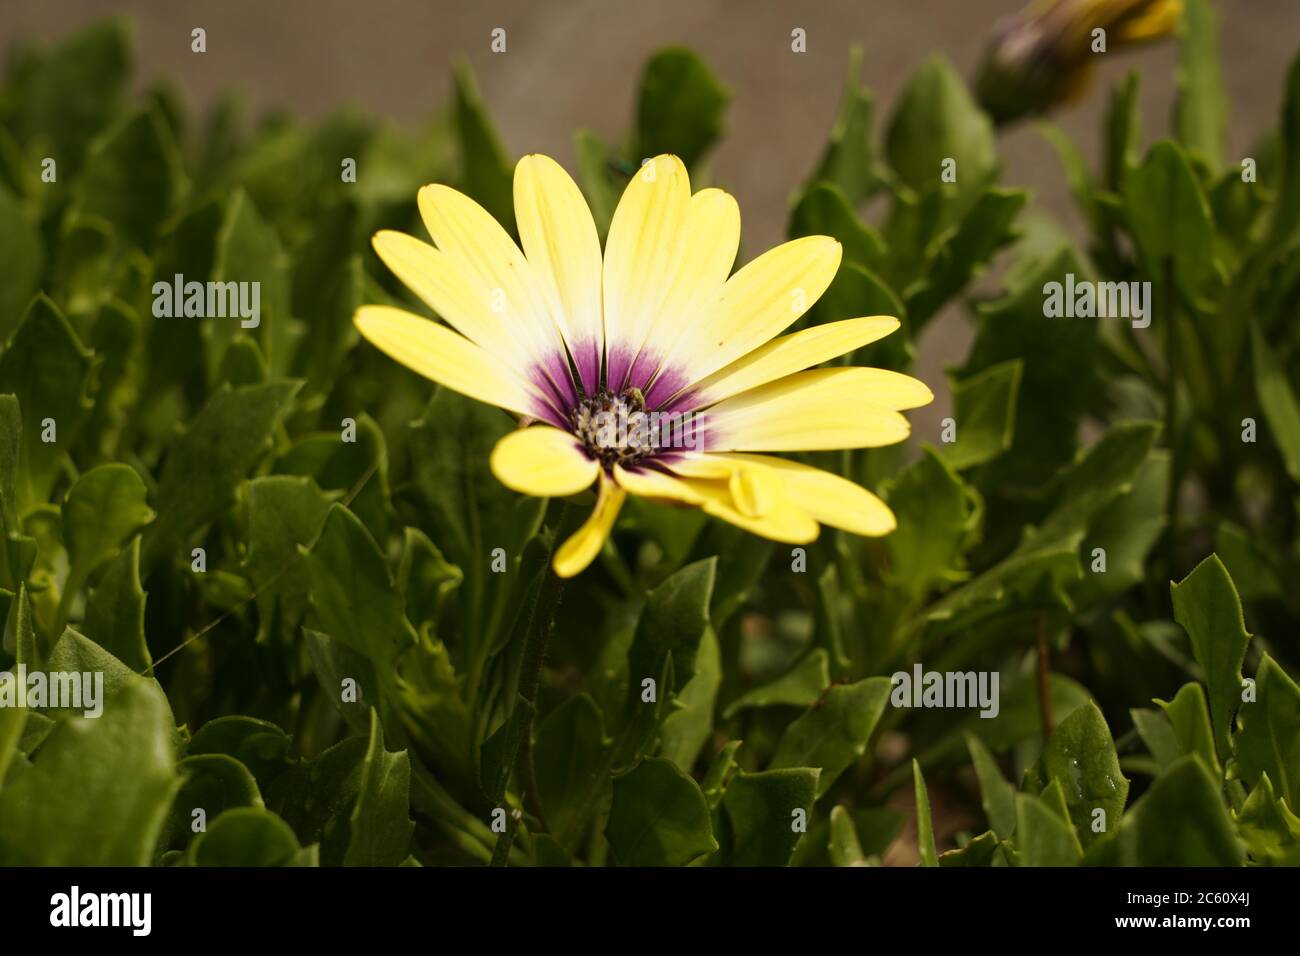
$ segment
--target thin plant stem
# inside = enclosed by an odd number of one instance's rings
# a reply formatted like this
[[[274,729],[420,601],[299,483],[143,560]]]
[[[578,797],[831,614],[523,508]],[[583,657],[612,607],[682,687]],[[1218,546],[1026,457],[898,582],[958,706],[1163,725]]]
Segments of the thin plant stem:
[[[529,715],[517,738],[514,753],[508,763],[513,764],[517,781],[530,812],[546,827],[538,797],[532,743],[534,717],[541,676],[550,636],[563,591],[564,581],[554,571],[552,563],[556,549],[572,530],[574,512],[566,502],[561,502],[554,533],[538,593],[530,610],[525,630],[523,654],[517,688],[518,696],[529,705]],[[491,861],[492,866],[505,865],[516,827],[514,815],[508,812],[506,830],[500,836]]]

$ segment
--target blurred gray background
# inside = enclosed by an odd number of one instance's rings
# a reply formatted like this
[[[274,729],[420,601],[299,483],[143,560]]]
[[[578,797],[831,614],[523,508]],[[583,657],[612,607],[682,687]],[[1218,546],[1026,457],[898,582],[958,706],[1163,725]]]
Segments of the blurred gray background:
[[[931,51],[943,51],[968,80],[997,21],[1023,6],[1018,0],[480,0],[0,0],[0,50],[21,38],[53,39],[110,13],[132,14],[136,23],[138,83],[166,74],[201,108],[221,89],[242,89],[257,107],[283,106],[314,116],[346,103],[402,121],[420,121],[448,101],[450,60],[463,54],[470,62],[510,153],[546,152],[573,169],[572,131],[582,125],[616,141],[629,129],[638,71],[649,53],[666,44],[687,44],[701,53],[732,92],[727,134],[711,160],[714,181],[737,195],[743,216],[745,255],[752,256],[782,238],[790,193],[814,166],[832,125],[853,42],[865,48],[864,80],[876,93],[879,123],[909,72]],[[1277,117],[1285,68],[1300,45],[1300,0],[1219,0],[1223,70],[1231,105],[1229,148],[1239,156]],[[1167,41],[1104,55],[1087,94],[1055,117],[1094,161],[1106,90],[1131,67],[1140,70],[1147,140],[1166,133],[1174,91],[1174,44]],[[1041,207],[1077,228],[1056,154],[1030,125],[1002,136],[1006,183],[1032,187]],[[966,330],[948,316],[928,329],[920,373],[930,382],[941,381],[941,367],[965,354]],[[198,25],[207,29],[207,53],[191,53],[190,30]],[[496,26],[507,29],[507,53],[492,54],[489,35]],[[790,52],[792,28],[807,30],[807,53]]]

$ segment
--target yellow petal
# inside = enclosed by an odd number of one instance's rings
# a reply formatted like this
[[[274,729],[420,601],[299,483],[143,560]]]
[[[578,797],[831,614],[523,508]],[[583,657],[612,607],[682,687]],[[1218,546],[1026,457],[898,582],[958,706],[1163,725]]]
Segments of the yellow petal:
[[[748,263],[727,280],[720,298],[709,313],[692,320],[691,331],[676,353],[688,364],[691,379],[698,380],[742,357],[779,334],[802,315],[822,295],[837,271],[841,256],[840,243],[825,236],[808,236],[790,241],[774,248]]]
[[[544,296],[523,253],[502,226],[481,206],[460,192],[439,183],[422,187],[418,195],[418,206],[425,225],[437,245],[491,311],[500,317],[505,326],[539,361],[563,352],[559,325],[551,315]]]
[[[624,376],[659,313],[680,259],[691,196],[687,171],[678,157],[662,154],[649,160],[632,176],[612,217],[605,251],[603,276],[604,314],[606,352],[610,359],[611,387],[620,388]]]
[[[786,499],[775,503],[761,516],[748,515],[736,504],[729,479],[715,480],[678,477],[650,469],[628,470],[615,465],[615,480],[630,492],[639,496],[701,507],[704,512],[763,537],[788,543],[803,544],[815,540],[819,532],[818,524],[809,514]],[[735,470],[735,465],[727,467],[726,472],[729,477]]]
[[[589,393],[594,393],[599,384],[600,359],[603,342],[601,249],[595,224],[582,193],[567,172],[557,162],[543,155],[528,155],[519,160],[514,177],[514,210],[524,253],[533,268],[534,277],[560,328]]]
[[[845,320],[815,326],[771,341],[716,372],[690,389],[696,396],[692,401],[693,406],[700,407],[840,356],[886,336],[899,328],[899,320],[889,316],[876,316]]]
[[[1173,32],[1177,25],[1182,11],[1182,4],[1176,0],[1154,0],[1154,2],[1139,4],[1136,15],[1126,15],[1117,25],[1118,38],[1122,42],[1136,42],[1160,37]]]
[[[703,441],[708,451],[789,451],[876,447],[902,441],[910,433],[910,425],[895,409],[918,407],[933,399],[927,386],[910,377],[880,369],[850,367],[812,370],[796,373],[722,401],[706,412]]]
[[[720,189],[710,188],[695,193],[690,199],[679,264],[666,296],[640,345],[641,367],[668,369],[669,375],[654,392],[664,391],[660,398],[665,398],[692,380],[682,373],[689,365],[689,355],[684,362],[678,352],[685,348],[698,317],[710,314],[721,297],[738,251],[740,236],[740,213],[735,198]],[[646,388],[647,397],[653,393]]]
[[[586,522],[567,540],[557,549],[552,563],[555,573],[562,578],[572,577],[586,568],[597,555],[609,534],[626,497],[626,492],[610,480],[601,479],[596,505]]]
[[[669,502],[674,502],[698,506],[703,504],[705,498],[685,481],[656,469],[644,468],[630,470],[616,464],[613,469],[615,481],[629,492],[640,497]]]
[[[880,498],[853,482],[832,473],[790,460],[768,456],[738,454],[702,455],[725,462],[767,469],[782,480],[785,497],[794,505],[805,510],[820,523],[865,536],[882,536],[894,530],[896,523],[893,513]]]
[[[539,415],[541,404],[537,394],[493,356],[461,335],[431,320],[389,306],[363,306],[355,312],[354,323],[364,337],[387,355],[421,375],[468,397],[524,415]]]
[[[490,455],[490,466],[497,479],[511,489],[526,494],[542,497],[562,497],[583,491],[595,481],[600,469],[598,463],[589,457],[572,434],[547,425],[536,425],[512,432],[498,441]]]
[[[503,358],[516,368],[525,368],[527,355],[518,337],[512,334],[502,315],[493,312],[489,298],[467,281],[459,268],[437,249],[409,235],[384,229],[374,235],[372,244],[378,256],[396,276],[436,313],[460,333],[496,356]]]

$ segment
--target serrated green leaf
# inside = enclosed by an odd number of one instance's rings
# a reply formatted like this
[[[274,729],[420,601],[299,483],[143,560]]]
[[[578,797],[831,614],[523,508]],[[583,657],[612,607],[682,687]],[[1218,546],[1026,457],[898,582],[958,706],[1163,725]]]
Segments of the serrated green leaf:
[[[1052,867],[1071,866],[1078,863],[1083,853],[1075,830],[1042,800],[1028,793],[1017,793],[1014,798],[1016,819],[1015,842],[1021,866]]]
[[[641,76],[637,108],[634,159],[640,161],[664,153],[676,154],[689,168],[695,166],[708,151],[721,132],[725,110],[730,95],[706,64],[693,52],[685,48],[674,47],[660,51],[649,59]]]
[[[725,720],[744,709],[782,705],[805,708],[813,704],[830,684],[828,655],[824,649],[816,648],[800,659],[790,670],[771,681],[748,691],[730,703],[722,713]]]
[[[1016,401],[1023,369],[1023,361],[1016,359],[991,366],[969,377],[951,382],[953,417],[957,427],[955,442],[943,446],[938,450],[954,469],[961,470],[987,462],[1009,448],[1014,438]]]
[[[1225,757],[1230,751],[1231,720],[1240,702],[1242,683],[1241,665],[1251,636],[1246,630],[1241,605],[1233,583],[1221,561],[1213,554],[1198,565],[1183,581],[1170,585],[1176,620],[1190,636],[1194,656],[1204,671],[1208,699],[1218,754]]]
[[[152,665],[145,630],[145,595],[139,578],[140,538],[136,537],[110,561],[87,599],[82,627],[87,637],[136,672],[145,674]]]
[[[863,51],[859,44],[850,47],[850,63],[837,117],[818,165],[809,181],[810,186],[819,182],[831,184],[839,188],[850,205],[855,205],[870,195],[879,185],[880,175],[877,170],[873,135],[874,101],[870,91],[861,82]]]
[[[145,533],[142,567],[150,569],[161,559],[189,558],[189,554],[178,554],[187,534],[212,519],[229,505],[239,483],[267,450],[276,424],[286,413],[300,385],[294,382],[272,382],[262,385],[218,389],[173,446],[163,466],[154,505],[158,518]]]
[[[812,706],[785,730],[769,765],[769,769],[812,767],[820,769],[816,797],[823,795],[841,774],[863,755],[888,700],[891,685],[888,677],[873,677],[851,684],[830,686]]]
[[[1213,271],[1213,221],[1206,196],[1183,150],[1171,141],[1163,140],[1153,145],[1143,163],[1130,171],[1123,182],[1122,191],[1126,216],[1148,276],[1154,281],[1161,280],[1167,263],[1188,300],[1192,299]]]
[[[10,865],[64,865],[141,866],[151,862],[173,799],[180,784],[173,757],[171,716],[162,691],[151,682],[136,677],[116,695],[99,719],[71,718],[58,722],[33,759],[31,768],[0,792],[0,859]]]
[[[939,188],[943,160],[956,160],[956,194],[963,198],[961,206],[967,205],[997,173],[998,161],[992,125],[987,115],[976,105],[964,83],[950,63],[940,55],[934,53],[911,75],[897,101],[886,131],[886,153],[890,163],[903,182],[918,192]]]
[[[738,772],[729,782],[719,808],[722,828],[718,832],[718,841],[721,845],[721,861],[730,866],[783,866],[787,863],[801,834],[794,828],[799,816],[807,817],[815,800],[819,771],[811,768],[769,770],[759,773]]]
[[[514,232],[512,169],[498,135],[491,121],[469,64],[461,60],[453,68],[453,98],[455,126],[460,142],[464,188],[466,194],[477,201],[508,231]]]
[[[409,818],[411,761],[405,750],[392,753],[386,751],[377,711],[372,710],[368,745],[362,766],[358,797],[351,814],[350,841],[343,862],[349,866],[396,866],[406,859],[414,827]]]
[[[68,449],[73,445],[92,405],[85,397],[92,358],[59,308],[42,294],[33,301],[0,357],[0,391],[15,394],[22,414],[21,453],[17,498],[19,512],[33,505],[46,502],[67,461]]]
[[[175,208],[184,185],[184,175],[177,147],[170,130],[156,108],[146,108],[129,117],[108,131],[90,147],[82,173],[75,182],[72,206],[76,215],[100,218],[112,224],[118,237],[144,250],[151,249],[160,227]]]
[[[569,834],[581,822],[582,798],[592,788],[604,784],[599,778],[608,772],[607,757],[611,742],[606,738],[602,715],[589,695],[580,694],[571,697],[549,714],[539,727],[533,753],[539,797],[549,830],[556,834]]]
[[[1088,850],[1084,862],[1089,865],[1151,866],[1238,866],[1243,862],[1243,853],[1217,785],[1200,759],[1186,755],[1165,770],[1107,838],[1097,840]]]
[[[1269,776],[1265,773],[1234,817],[1239,835],[1246,845],[1247,851],[1255,863],[1265,865],[1300,866],[1300,821],[1285,802],[1275,796]]]
[[[1240,728],[1234,737],[1235,759],[1232,765],[1233,774],[1252,785],[1265,773],[1276,783],[1278,796],[1291,807],[1300,801],[1300,688],[1268,654],[1263,654],[1255,680],[1255,699],[1243,702],[1238,717]]]
[[[662,758],[651,757],[642,761],[633,771],[614,780],[612,802],[605,835],[619,863],[630,866],[683,866],[716,850],[718,845],[712,834],[709,807],[698,785],[670,761]]]

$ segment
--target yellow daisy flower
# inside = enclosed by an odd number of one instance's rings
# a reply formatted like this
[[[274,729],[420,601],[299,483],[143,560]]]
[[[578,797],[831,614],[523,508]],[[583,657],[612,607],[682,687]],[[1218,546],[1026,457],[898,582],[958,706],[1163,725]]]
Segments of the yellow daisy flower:
[[[596,486],[596,507],[581,528],[556,549],[552,567],[562,578],[578,574],[597,556],[628,494],[692,506],[767,538],[799,545],[813,541],[821,523],[863,535],[884,535],[895,527],[894,515],[878,497],[840,476],[762,453],[874,447],[903,441],[910,429],[900,411],[929,403],[934,396],[922,382],[894,371],[851,367],[810,369],[897,330],[897,318],[878,316],[828,323],[777,338],[827,289],[841,262],[840,244],[829,237],[811,236],[783,243],[731,274],[739,243],[739,210],[733,196],[713,187],[692,194],[685,165],[672,154],[649,159],[629,183],[613,216],[603,255],[594,221],[579,189],[560,165],[542,155],[521,158],[514,175],[514,206],[522,247],[476,202],[443,184],[421,188],[417,205],[434,245],[398,232],[380,231],[372,241],[378,256],[446,325],[388,306],[363,306],[354,319],[364,337],[394,359],[448,388],[516,414],[522,426],[499,441],[489,458],[494,475],[509,488],[535,496],[566,497]]]

